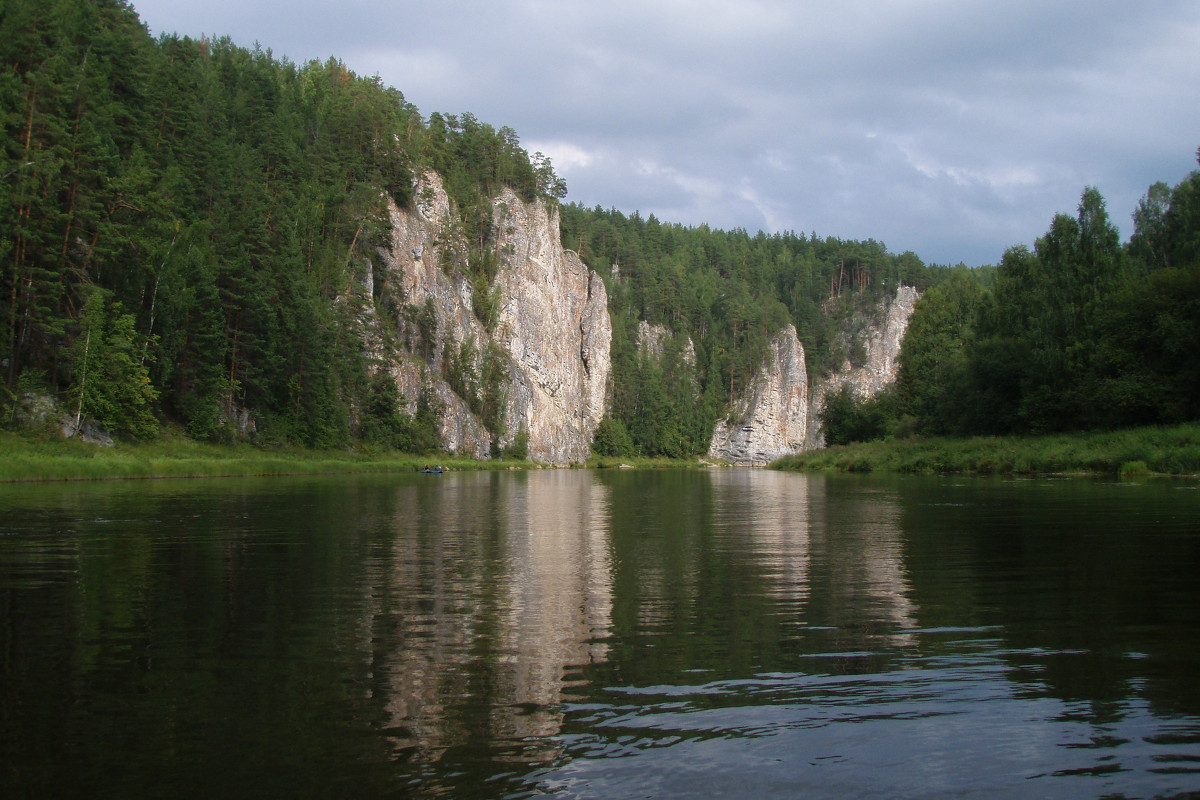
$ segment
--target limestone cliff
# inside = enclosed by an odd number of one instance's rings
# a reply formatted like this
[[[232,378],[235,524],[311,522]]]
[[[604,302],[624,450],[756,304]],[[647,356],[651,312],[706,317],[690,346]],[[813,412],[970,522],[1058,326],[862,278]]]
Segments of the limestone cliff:
[[[850,384],[855,395],[862,398],[868,398],[895,382],[899,368],[898,359],[904,334],[919,295],[917,288],[901,285],[894,297],[868,315],[856,315],[852,322],[856,334],[862,342],[865,356],[857,367],[848,360],[827,379],[814,386],[810,394],[810,417],[808,449],[824,447],[824,440],[820,424],[820,416],[826,395]]]
[[[763,464],[801,450],[806,442],[808,419],[808,382],[804,351],[794,326],[789,325],[770,342],[764,363],[746,391],[737,400],[729,417],[717,422],[711,442],[708,456],[744,464]]]
[[[388,201],[392,229],[389,245],[383,252],[383,268],[375,280],[391,284],[404,302],[395,324],[406,347],[372,352],[393,377],[402,396],[408,401],[410,413],[422,395],[443,408],[440,430],[442,446],[449,452],[486,459],[493,449],[492,435],[443,378],[443,357],[448,342],[454,348],[472,336],[477,343],[485,341],[486,332],[473,313],[471,285],[464,274],[441,267],[465,259],[466,247],[455,234],[455,224],[448,198],[436,173],[426,173],[417,182],[413,210],[403,210]],[[432,320],[417,322],[426,308],[432,311]]]
[[[760,464],[807,449],[821,448],[824,444],[820,428],[820,415],[825,395],[848,383],[860,397],[870,397],[895,381],[901,342],[918,295],[914,288],[902,286],[894,297],[865,315],[858,315],[850,321],[855,335],[862,344],[863,356],[858,367],[848,362],[826,380],[809,383],[802,346],[793,327],[789,326],[773,339],[763,364],[749,387],[736,401],[730,416],[716,423],[708,456],[742,464]]]
[[[612,332],[604,283],[574,252],[562,249],[557,209],[551,212],[544,202],[525,203],[509,189],[495,201],[494,215],[501,266],[495,285],[502,297],[495,339],[514,361],[504,421],[510,437],[520,430],[528,431],[530,458],[550,463],[569,463],[587,459],[595,430],[605,412],[605,394],[611,365],[610,352]]]
[[[383,273],[372,279],[391,282],[403,303],[396,311],[396,327],[403,346],[387,352],[373,348],[410,404],[427,392],[444,408],[441,426],[442,445],[449,451],[485,459],[498,446],[507,446],[521,432],[527,433],[530,459],[557,464],[584,460],[604,409],[604,394],[610,367],[611,326],[603,282],[574,253],[561,248],[558,213],[539,200],[527,204],[509,190],[495,200],[493,237],[499,266],[489,289],[500,305],[495,324],[490,332],[477,318],[473,285],[462,269],[469,255],[441,179],[429,171],[417,179],[412,210],[391,206],[391,240],[383,255]],[[445,378],[445,354],[457,352],[465,341],[478,358],[492,344],[502,353],[506,373],[503,435],[498,443]]]

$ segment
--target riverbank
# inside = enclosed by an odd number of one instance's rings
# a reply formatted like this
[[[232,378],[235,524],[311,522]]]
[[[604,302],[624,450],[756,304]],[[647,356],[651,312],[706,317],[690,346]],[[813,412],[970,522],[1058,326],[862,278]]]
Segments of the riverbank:
[[[453,470],[529,468],[533,464],[519,461],[484,461],[440,455],[413,455],[394,452],[340,451],[316,451],[297,448],[259,448],[247,444],[229,445],[204,444],[181,437],[165,437],[151,442],[132,444],[123,443],[110,447],[59,438],[41,438],[6,432],[0,434],[0,482],[76,480],[224,477],[384,472],[415,472],[434,464]]]
[[[1153,474],[1200,475],[1200,423],[1177,426],[1087,434],[1065,434],[1037,437],[979,437],[968,439],[920,438],[856,444],[806,452],[774,462],[770,468],[800,471],[817,471],[994,474],[1044,474],[1067,473],[1123,475]],[[526,461],[481,461],[467,458],[353,450],[318,451],[287,447],[265,449],[246,444],[228,445],[205,444],[180,437],[164,437],[148,443],[123,443],[109,447],[72,440],[0,431],[0,482],[172,478],[231,477],[348,473],[416,472],[433,463],[450,470],[530,469],[545,466]],[[582,466],[597,469],[699,468],[711,465],[703,460],[595,457]]]
[[[539,469],[547,466],[528,461],[504,460],[481,460],[445,455],[417,455],[388,451],[337,450],[322,451],[291,447],[262,448],[246,444],[220,445],[197,442],[181,436],[166,436],[146,443],[119,443],[110,447],[43,434],[0,432],[0,482],[271,476],[348,473],[397,473],[421,471],[426,465],[439,465],[451,471],[479,470]],[[594,457],[585,464],[570,465],[598,469],[633,468],[641,469],[702,467],[707,465],[699,460]]]
[[[593,469],[698,469],[726,465],[719,463],[699,458],[681,459],[658,457],[629,457],[593,456],[582,466]]]
[[[968,439],[922,438],[853,444],[806,452],[774,462],[771,466],[776,469],[806,471],[826,470],[856,472],[887,471],[914,473],[1027,474],[1080,473],[1120,475],[1154,474],[1177,475],[1200,475],[1200,424],[1192,423],[1180,426],[1143,428],[1099,433],[1061,434],[1033,437],[977,437]]]

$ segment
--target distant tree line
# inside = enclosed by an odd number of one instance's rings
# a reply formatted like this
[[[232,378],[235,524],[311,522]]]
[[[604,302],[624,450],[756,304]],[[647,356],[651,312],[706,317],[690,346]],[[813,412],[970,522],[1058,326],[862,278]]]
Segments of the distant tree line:
[[[594,450],[610,455],[688,456],[707,451],[715,423],[758,372],[770,340],[788,324],[794,324],[805,349],[810,378],[824,377],[847,361],[859,366],[864,352],[860,331],[854,331],[854,320],[873,313],[904,284],[924,290],[951,276],[951,268],[927,265],[912,253],[892,254],[876,240],[858,241],[783,233],[771,235],[664,223],[655,218],[571,204],[561,208],[563,245],[574,250],[605,278],[613,324],[613,389],[610,411],[597,432]],[[638,326],[644,320],[672,332],[660,358],[638,350]],[[690,338],[695,357],[685,355]]]
[[[845,395],[833,398],[825,416],[830,443],[883,438],[898,431],[939,435],[1020,434],[1093,430],[1185,422],[1200,418],[1200,229],[1200,171],[1194,171],[1173,188],[1161,182],[1152,185],[1133,213],[1134,232],[1123,246],[1097,189],[1084,189],[1075,216],[1059,213],[1033,247],[1011,247],[992,276],[961,269],[919,299],[901,348],[899,377],[894,389],[867,402]]]

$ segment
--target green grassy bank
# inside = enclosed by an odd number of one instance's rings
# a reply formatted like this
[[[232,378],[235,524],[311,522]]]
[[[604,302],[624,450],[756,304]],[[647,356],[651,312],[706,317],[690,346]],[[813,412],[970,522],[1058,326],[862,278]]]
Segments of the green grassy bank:
[[[290,475],[365,472],[414,472],[426,465],[437,464],[450,469],[502,469],[531,466],[527,461],[483,461],[440,455],[411,455],[392,452],[334,451],[315,451],[296,448],[259,448],[249,445],[210,445],[172,436],[140,444],[119,444],[109,447],[58,438],[42,438],[7,432],[0,434],[0,481],[75,480]]]
[[[1191,423],[1173,427],[1152,427],[1100,433],[1062,434],[1033,437],[980,437],[967,439],[921,438],[855,444],[808,452],[776,461],[771,467],[788,470],[889,471],[914,473],[1023,474],[1082,473],[1121,475],[1141,474],[1200,475],[1200,424]]]
[[[480,460],[444,455],[416,455],[387,451],[374,452],[359,450],[318,451],[287,447],[263,448],[247,444],[219,445],[200,443],[181,436],[165,436],[152,442],[122,443],[107,447],[35,432],[0,432],[0,482],[39,481],[292,475],[370,472],[413,472],[433,463],[452,470],[495,470],[539,468],[538,464],[526,461],[502,460]],[[640,469],[694,467],[704,466],[699,460],[690,459],[592,457],[584,466],[597,469],[632,467]]]
[[[698,458],[682,459],[659,457],[632,457],[592,456],[583,466],[594,469],[626,469],[630,468],[645,469],[704,468],[715,465]]]

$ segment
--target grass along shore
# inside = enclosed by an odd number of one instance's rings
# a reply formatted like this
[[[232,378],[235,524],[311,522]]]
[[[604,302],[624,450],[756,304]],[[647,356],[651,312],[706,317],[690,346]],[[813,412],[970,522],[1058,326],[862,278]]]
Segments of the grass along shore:
[[[534,466],[527,461],[480,461],[441,454],[429,455],[344,450],[318,451],[287,447],[261,448],[246,444],[220,445],[200,443],[181,437],[165,437],[145,443],[122,443],[109,447],[56,437],[33,436],[3,431],[0,435],[0,482],[161,478],[232,477],[377,472],[414,472],[434,463],[450,470],[508,469]]]
[[[120,443],[111,447],[27,432],[0,432],[0,482],[167,478],[232,477],[348,473],[415,472],[432,463],[452,470],[527,469],[542,466],[528,461],[480,460],[444,455],[416,455],[385,451],[342,450],[318,451],[289,447],[263,448],[247,444],[221,445],[200,443],[181,436],[167,436],[145,443]],[[855,444],[805,452],[773,462],[772,469],[818,471],[995,474],[1056,474],[1067,473],[1125,475],[1151,474],[1200,475],[1200,422],[1183,425],[1086,434],[1060,434],[1037,437],[918,438]],[[641,469],[711,466],[703,460],[594,457],[583,466],[599,469],[630,467]]]
[[[1033,437],[978,437],[966,439],[920,438],[854,444],[806,452],[778,460],[771,465],[775,469],[812,471],[827,470],[856,472],[887,471],[911,473],[1028,474],[1091,473],[1129,476],[1139,474],[1200,475],[1200,422],[1170,427],[1152,427],[1106,432],[1049,435]]]
[[[427,465],[439,465],[452,471],[479,470],[537,469],[546,465],[516,460],[480,460],[443,454],[407,454],[394,451],[345,450],[311,450],[293,447],[259,447],[248,444],[217,445],[197,442],[178,435],[166,435],[150,442],[122,443],[109,447],[41,432],[25,431],[21,432],[0,432],[0,482],[275,476],[311,474],[417,472]],[[584,463],[570,466],[600,469],[631,467],[642,469],[704,466],[702,461],[631,457],[621,458],[596,456]]]

